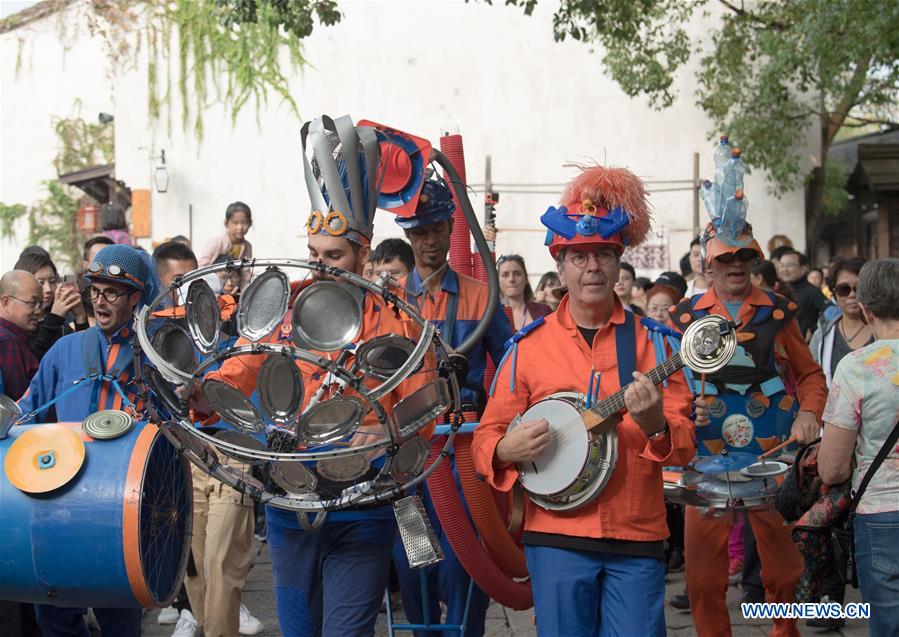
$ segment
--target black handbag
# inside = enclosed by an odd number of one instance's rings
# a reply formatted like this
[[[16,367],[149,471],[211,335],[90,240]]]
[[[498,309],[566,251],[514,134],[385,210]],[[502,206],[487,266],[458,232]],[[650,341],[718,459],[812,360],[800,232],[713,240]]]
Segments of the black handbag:
[[[847,584],[855,588],[859,587],[855,558],[854,535],[854,520],[856,508],[869,483],[876,471],[889,454],[899,438],[899,422],[897,422],[860,482],[858,489],[854,494],[847,515],[839,522],[831,526],[830,533],[830,545],[835,564],[835,569],[843,584]]]

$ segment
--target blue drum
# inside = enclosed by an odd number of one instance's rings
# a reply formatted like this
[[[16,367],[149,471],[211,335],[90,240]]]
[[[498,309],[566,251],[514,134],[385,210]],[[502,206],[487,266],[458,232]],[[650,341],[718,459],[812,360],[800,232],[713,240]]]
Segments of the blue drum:
[[[705,397],[710,401],[709,412],[711,424],[696,428],[697,453],[701,456],[719,454],[722,450],[761,454],[779,444],[789,437],[793,422],[798,411],[798,405],[795,400],[781,390],[769,396],[758,393],[742,395],[735,393],[710,394]]]
[[[191,474],[183,457],[153,424],[138,423],[122,436],[109,439],[93,439],[82,431],[81,422],[13,427],[8,438],[0,440],[0,547],[0,599],[69,607],[162,607],[168,605],[181,586],[188,557],[192,516]],[[59,446],[41,432],[29,437],[28,431],[43,427],[70,442]],[[57,483],[43,484],[58,469],[65,472]]]

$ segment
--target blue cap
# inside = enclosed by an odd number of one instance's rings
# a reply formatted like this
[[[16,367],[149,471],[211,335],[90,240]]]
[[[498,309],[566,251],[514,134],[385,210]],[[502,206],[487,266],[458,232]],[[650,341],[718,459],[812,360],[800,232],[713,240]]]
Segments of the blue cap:
[[[424,181],[414,215],[410,217],[396,216],[395,221],[402,229],[409,229],[429,225],[447,220],[452,216],[456,208],[450,189],[443,179],[439,178]]]

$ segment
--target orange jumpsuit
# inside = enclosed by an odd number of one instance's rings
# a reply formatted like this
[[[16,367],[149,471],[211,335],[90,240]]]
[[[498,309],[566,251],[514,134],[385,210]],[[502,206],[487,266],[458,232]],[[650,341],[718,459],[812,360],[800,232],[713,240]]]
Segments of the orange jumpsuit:
[[[684,465],[694,456],[693,425],[689,418],[692,399],[683,374],[678,373],[668,379],[667,387],[663,388],[663,408],[670,431],[669,439],[652,443],[627,413],[618,427],[618,460],[610,480],[600,495],[592,502],[576,510],[564,512],[550,511],[529,503],[525,520],[525,530],[592,538],[605,538],[638,541],[660,541],[668,536],[662,485],[662,465]],[[519,341],[513,391],[509,389],[513,366],[507,362],[498,373],[495,390],[474,436],[472,451],[478,472],[496,489],[509,492],[519,475],[514,465],[504,465],[495,458],[495,448],[513,419],[539,400],[560,391],[587,393],[591,371],[600,372],[600,399],[620,389],[614,326],[624,322],[625,312],[617,298],[608,324],[596,333],[592,349],[585,341],[568,311],[568,300],[566,296],[556,312],[546,317],[545,323]],[[656,366],[655,349],[644,327],[637,321],[635,326],[636,369],[645,372]]]
[[[727,637],[731,635],[729,615],[726,604],[728,580],[728,563],[727,542],[733,522],[732,516],[715,517],[702,515],[697,507],[687,506],[686,511],[685,542],[687,587],[694,624],[699,637]],[[765,510],[750,510],[748,517],[753,529],[762,566],[761,577],[766,590],[766,602],[789,602],[793,600],[796,585],[803,569],[803,560],[791,537],[791,529],[775,509]],[[775,358],[786,361],[797,378],[800,409],[813,412],[820,421],[826,399],[826,386],[822,370],[814,361],[800,333],[797,322],[793,319],[775,337]],[[772,305],[771,298],[755,286],[740,307],[738,318],[741,327],[749,325],[758,308]],[[727,317],[731,314],[712,288],[696,303],[696,309]],[[795,620],[776,619],[770,633],[772,637],[799,636]]]

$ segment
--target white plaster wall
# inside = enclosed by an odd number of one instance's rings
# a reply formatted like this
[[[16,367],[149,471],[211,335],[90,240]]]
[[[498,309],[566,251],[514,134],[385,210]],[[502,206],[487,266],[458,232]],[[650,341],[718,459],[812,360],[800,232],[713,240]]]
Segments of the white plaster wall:
[[[17,203],[30,204],[46,195],[40,181],[57,177],[52,162],[57,153],[58,139],[53,130],[52,118],[81,117],[95,121],[99,112],[113,110],[112,95],[101,41],[89,37],[84,23],[77,18],[81,8],[76,6],[64,13],[39,21],[0,36],[0,201],[9,204]],[[12,267],[27,239],[27,224],[22,219],[16,224],[17,236],[0,238],[0,263],[4,272]]]
[[[713,143],[707,138],[709,121],[693,103],[693,72],[686,68],[676,82],[682,98],[666,111],[653,111],[642,98],[630,99],[603,72],[599,55],[577,41],[553,42],[550,5],[542,3],[530,18],[500,3],[398,2],[341,2],[344,18],[335,28],[318,27],[304,45],[310,66],[291,78],[291,90],[305,118],[324,113],[370,119],[437,140],[442,128],[457,126],[464,136],[469,183],[483,183],[485,155],[493,156],[493,182],[562,184],[575,174],[563,162],[592,159],[628,167],[647,180],[690,179],[693,152],[700,152],[702,176],[711,176]],[[53,175],[49,162],[55,151],[49,116],[70,114],[74,98],[82,99],[84,117],[93,119],[101,109],[115,113],[117,176],[133,188],[151,188],[153,164],[149,157],[165,148],[170,178],[169,191],[152,197],[154,239],[191,232],[197,247],[222,230],[224,208],[238,198],[253,206],[255,224],[249,235],[257,256],[305,256],[303,228],[308,208],[300,160],[299,121],[275,95],[258,115],[250,105],[232,127],[230,114],[215,104],[204,116],[206,139],[198,146],[191,131],[181,131],[179,104],[174,104],[171,136],[163,122],[148,121],[145,58],[132,70],[120,69],[112,81],[91,70],[106,65],[100,45],[86,37],[77,38],[67,51],[59,44],[52,19],[2,36],[2,200],[29,202],[38,196],[37,181]],[[519,195],[504,193],[497,211],[500,230],[497,253],[523,253],[534,279],[551,266],[538,217],[559,194]],[[762,244],[775,232],[789,235],[800,245],[804,244],[803,194],[800,188],[779,199],[768,197],[765,176],[755,173],[746,179],[751,221]],[[692,193],[685,191],[652,194],[657,223],[670,243],[673,270],[689,242],[692,223]],[[376,240],[400,234],[389,215],[384,212],[376,223]],[[14,72],[17,37],[27,37],[26,60],[18,77]],[[11,266],[17,254],[4,240],[0,260],[4,269]],[[699,38],[707,27],[699,18],[693,26]],[[810,138],[804,153],[812,159],[816,150]],[[193,206],[193,226],[189,227],[188,210]],[[473,201],[480,212],[481,196]]]

